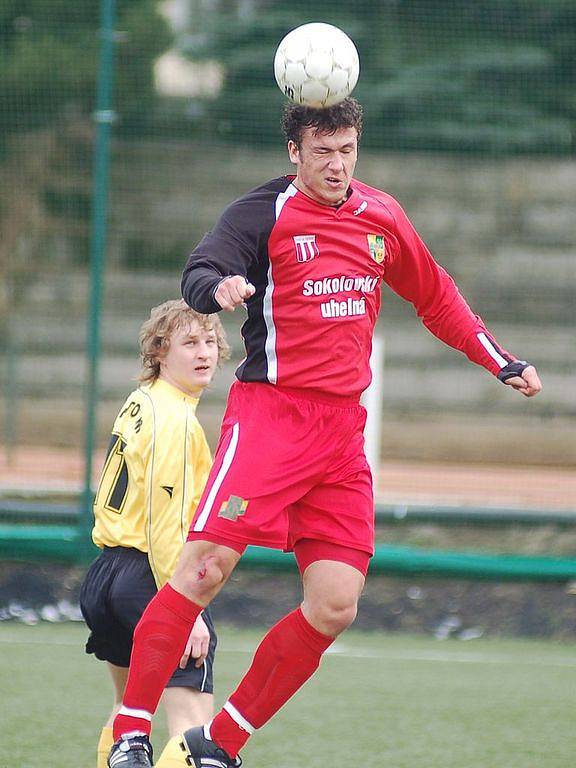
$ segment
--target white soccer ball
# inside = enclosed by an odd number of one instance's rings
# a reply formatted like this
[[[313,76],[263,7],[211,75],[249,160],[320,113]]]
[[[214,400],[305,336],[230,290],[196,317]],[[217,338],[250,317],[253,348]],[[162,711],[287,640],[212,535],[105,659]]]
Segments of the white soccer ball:
[[[357,82],[359,74],[359,57],[354,43],[343,31],[332,25],[324,23],[309,23],[296,28],[287,34],[280,43],[276,52],[274,62],[274,71],[277,84],[285,95],[293,102],[315,108],[329,107],[343,100],[351,93]]]

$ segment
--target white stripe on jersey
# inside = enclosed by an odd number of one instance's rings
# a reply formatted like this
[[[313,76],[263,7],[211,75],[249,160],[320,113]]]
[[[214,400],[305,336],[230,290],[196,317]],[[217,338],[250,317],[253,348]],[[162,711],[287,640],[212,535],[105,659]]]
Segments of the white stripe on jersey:
[[[223,708],[238,725],[244,730],[250,734],[254,733],[255,729],[229,701],[227,701]]]
[[[278,195],[276,199],[275,206],[275,218],[277,221],[279,217],[284,206],[288,199],[296,195],[299,190],[291,183],[286,189],[286,190]]]
[[[263,316],[267,330],[265,345],[265,352],[267,363],[267,380],[272,384],[277,384],[277,374],[278,364],[276,352],[276,329],[274,323],[272,305],[272,297],[274,290],[274,282],[272,272],[272,264],[270,261],[267,278],[267,285],[263,301]]]
[[[235,454],[239,438],[239,423],[235,423],[233,426],[231,441],[224,455],[223,461],[201,511],[198,516],[193,531],[202,531],[210,514],[215,498],[230,467]]]
[[[276,329],[274,324],[273,309],[273,303],[274,281],[272,271],[272,264],[270,261],[267,278],[267,285],[263,301],[263,316],[267,330],[267,335],[265,343],[265,352],[267,363],[267,380],[272,384],[277,384],[278,364],[276,350]],[[278,220],[285,204],[289,199],[297,194],[298,190],[292,183],[284,191],[278,195],[275,202],[275,219]]]
[[[477,337],[482,345],[493,359],[499,364],[501,368],[505,367],[509,361],[504,358],[496,349],[486,335],[482,332],[477,334]]]

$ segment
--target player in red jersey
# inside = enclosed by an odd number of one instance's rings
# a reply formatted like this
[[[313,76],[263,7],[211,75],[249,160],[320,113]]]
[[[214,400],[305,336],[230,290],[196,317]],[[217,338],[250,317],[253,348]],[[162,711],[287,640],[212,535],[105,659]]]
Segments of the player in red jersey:
[[[222,588],[248,543],[293,550],[302,576],[304,597],[301,605],[265,635],[244,678],[211,723],[183,734],[183,757],[197,768],[227,768],[240,764],[239,751],[254,731],[264,725],[318,668],[324,650],[353,622],[374,542],[372,481],[363,448],[364,411],[358,399],[370,380],[369,360],[373,330],[380,307],[380,288],[382,281],[413,304],[429,331],[529,398],[542,388],[535,368],[504,351],[465,302],[449,275],[436,263],[395,199],[353,179],[363,115],[359,104],[351,98],[324,111],[289,105],[282,121],[296,175],[273,180],[232,203],[190,256],[183,278],[183,294],[189,305],[204,313],[246,305],[248,316],[242,330],[246,351],[230,393],[215,461],[173,578],[151,602],[137,628],[129,678],[122,707],[113,727],[116,741],[108,761],[111,767],[149,766],[147,745],[151,719],[168,676],[180,657],[194,619]]]

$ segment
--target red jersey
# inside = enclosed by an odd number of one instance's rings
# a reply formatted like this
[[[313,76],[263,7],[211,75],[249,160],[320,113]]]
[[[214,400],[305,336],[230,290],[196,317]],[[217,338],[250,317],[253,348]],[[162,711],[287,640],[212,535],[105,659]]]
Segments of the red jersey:
[[[205,314],[221,309],[213,297],[219,282],[227,276],[242,275],[257,289],[247,303],[248,316],[242,330],[247,355],[235,373],[244,382],[256,381],[357,399],[371,381],[369,361],[374,328],[381,305],[381,282],[412,303],[425,326],[443,342],[465,353],[472,361],[485,367],[494,375],[515,358],[499,347],[459,292],[452,278],[434,259],[395,198],[354,179],[348,200],[337,208],[320,204],[295,188],[292,177],[280,177],[250,192],[227,207],[214,229],[206,235],[190,255],[182,280],[182,294],[191,307]]]

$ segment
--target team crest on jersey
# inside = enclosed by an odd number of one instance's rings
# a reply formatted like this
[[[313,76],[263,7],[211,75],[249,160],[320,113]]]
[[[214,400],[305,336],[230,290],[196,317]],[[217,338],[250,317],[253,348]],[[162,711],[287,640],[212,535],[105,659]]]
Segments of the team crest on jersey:
[[[384,235],[368,234],[367,236],[369,251],[372,258],[376,263],[380,264],[384,262],[386,252]]]
[[[218,513],[218,516],[234,521],[244,514],[248,505],[248,501],[238,496],[231,495],[229,499],[222,504]]]
[[[296,257],[298,262],[305,262],[310,261],[319,255],[319,250],[315,240],[316,235],[299,235],[293,237],[296,251]]]

